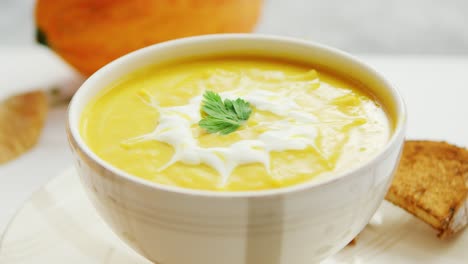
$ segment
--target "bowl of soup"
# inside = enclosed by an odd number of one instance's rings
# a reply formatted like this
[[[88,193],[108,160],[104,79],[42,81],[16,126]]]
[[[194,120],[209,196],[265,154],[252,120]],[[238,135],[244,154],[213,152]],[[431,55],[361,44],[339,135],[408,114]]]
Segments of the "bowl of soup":
[[[340,250],[362,230],[382,201],[398,164],[404,135],[406,116],[404,104],[397,90],[376,71],[351,55],[316,43],[283,37],[246,34],[222,34],[187,38],[162,43],[136,51],[116,60],[99,70],[86,81],[74,96],[69,106],[68,137],[78,173],[90,199],[103,219],[124,242],[154,263],[169,264],[304,264],[319,262]]]

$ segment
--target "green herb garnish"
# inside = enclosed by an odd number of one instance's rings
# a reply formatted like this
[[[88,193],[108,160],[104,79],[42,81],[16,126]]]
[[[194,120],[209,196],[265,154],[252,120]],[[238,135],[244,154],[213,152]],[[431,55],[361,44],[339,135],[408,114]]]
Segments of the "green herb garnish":
[[[207,91],[203,94],[202,111],[206,115],[199,121],[198,125],[210,133],[219,133],[225,135],[236,131],[250,116],[252,110],[248,102],[240,98],[234,100],[226,99],[223,101],[217,92]]]

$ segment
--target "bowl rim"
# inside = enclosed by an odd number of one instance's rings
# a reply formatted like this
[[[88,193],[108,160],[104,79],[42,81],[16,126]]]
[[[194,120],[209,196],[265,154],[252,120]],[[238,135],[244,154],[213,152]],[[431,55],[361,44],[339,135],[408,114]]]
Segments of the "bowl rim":
[[[353,55],[332,47],[309,40],[283,36],[262,34],[230,33],[226,34],[212,34],[182,38],[151,45],[124,55],[109,63],[90,76],[75,93],[69,104],[67,112],[66,130],[69,141],[73,141],[78,149],[100,167],[129,182],[159,191],[168,192],[184,195],[225,198],[275,197],[290,193],[294,193],[330,184],[367,170],[376,162],[384,158],[404,136],[407,120],[407,112],[405,103],[400,93],[382,74]],[[112,71],[115,66],[123,63],[135,56],[147,53],[152,53],[176,45],[189,45],[195,42],[230,40],[237,39],[252,41],[261,40],[265,41],[282,42],[286,44],[307,46],[312,49],[325,51],[346,59],[359,66],[378,79],[384,84],[384,89],[389,90],[396,107],[396,122],[392,135],[383,148],[370,159],[353,168],[329,177],[307,181],[294,185],[274,189],[262,190],[234,191],[218,191],[193,189],[176,186],[165,185],[140,178],[132,175],[116,167],[96,155],[85,143],[79,132],[79,119],[82,113],[77,113],[78,101],[89,91],[96,89],[92,84],[95,80]]]

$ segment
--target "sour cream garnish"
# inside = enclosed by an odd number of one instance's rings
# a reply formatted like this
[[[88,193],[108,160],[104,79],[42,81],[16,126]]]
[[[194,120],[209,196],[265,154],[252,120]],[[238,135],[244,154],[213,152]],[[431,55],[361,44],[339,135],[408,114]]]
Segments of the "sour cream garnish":
[[[265,89],[248,90],[243,88],[252,85],[257,85],[259,83],[243,75],[238,89],[218,94],[223,98],[235,99],[241,97],[257,109],[273,113],[283,118],[277,120],[265,122],[261,125],[267,125],[268,130],[260,134],[257,139],[241,140],[226,147],[201,147],[192,132],[192,126],[197,124],[201,119],[200,110],[202,95],[192,98],[187,105],[168,107],[162,107],[148,92],[142,91],[142,99],[150,106],[159,111],[160,117],[159,124],[151,133],[127,140],[124,144],[130,144],[143,141],[154,140],[167,143],[173,147],[175,152],[171,159],[165,165],[160,168],[160,172],[178,161],[187,164],[207,164],[216,170],[221,176],[220,187],[224,186],[233,170],[239,165],[251,163],[262,163],[268,172],[270,168],[270,151],[300,150],[309,147],[315,148],[315,140],[318,132],[315,124],[319,121],[315,116],[302,110],[292,97]],[[295,86],[300,85],[306,86],[319,83],[315,73],[310,80],[299,82],[292,80]],[[288,81],[286,77],[273,71],[270,78]],[[268,73],[261,77],[268,78]]]
[[[126,144],[149,140],[155,140],[169,144],[174,148],[175,153],[168,163],[161,167],[161,171],[178,161],[188,164],[206,164],[217,170],[222,177],[220,186],[226,184],[229,176],[234,169],[241,164],[254,163],[262,163],[268,171],[270,167],[270,151],[277,151],[304,149],[309,146],[314,148],[314,143],[317,133],[316,127],[312,124],[308,124],[308,120],[317,120],[313,115],[299,111],[300,107],[293,102],[284,97],[278,97],[275,93],[264,90],[257,90],[243,96],[255,107],[278,114],[284,113],[284,119],[268,122],[269,130],[259,135],[258,139],[252,140],[241,140],[227,147],[211,147],[207,148],[199,146],[197,140],[193,135],[191,127],[197,124],[201,118],[200,111],[202,96],[195,97],[187,105],[172,107],[162,107],[149,96],[149,105],[158,110],[160,114],[159,124],[153,132],[128,140]],[[221,98],[234,98],[238,91],[220,93]]]

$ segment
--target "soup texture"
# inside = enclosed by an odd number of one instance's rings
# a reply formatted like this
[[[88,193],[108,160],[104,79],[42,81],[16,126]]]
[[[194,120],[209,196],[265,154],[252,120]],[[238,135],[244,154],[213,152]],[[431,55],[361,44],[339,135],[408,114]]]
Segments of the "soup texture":
[[[220,191],[239,191],[272,189],[288,186],[323,177],[332,177],[359,165],[373,157],[387,142],[391,133],[391,123],[383,108],[376,99],[357,83],[307,65],[285,61],[254,58],[228,58],[194,60],[145,68],[128,75],[104,90],[86,106],[81,119],[80,132],[88,146],[103,160],[132,175],[161,184],[196,189]],[[251,114],[234,132],[226,134],[209,132],[198,123],[207,115],[202,110],[206,91],[216,92],[223,100],[240,98],[249,104]]]

